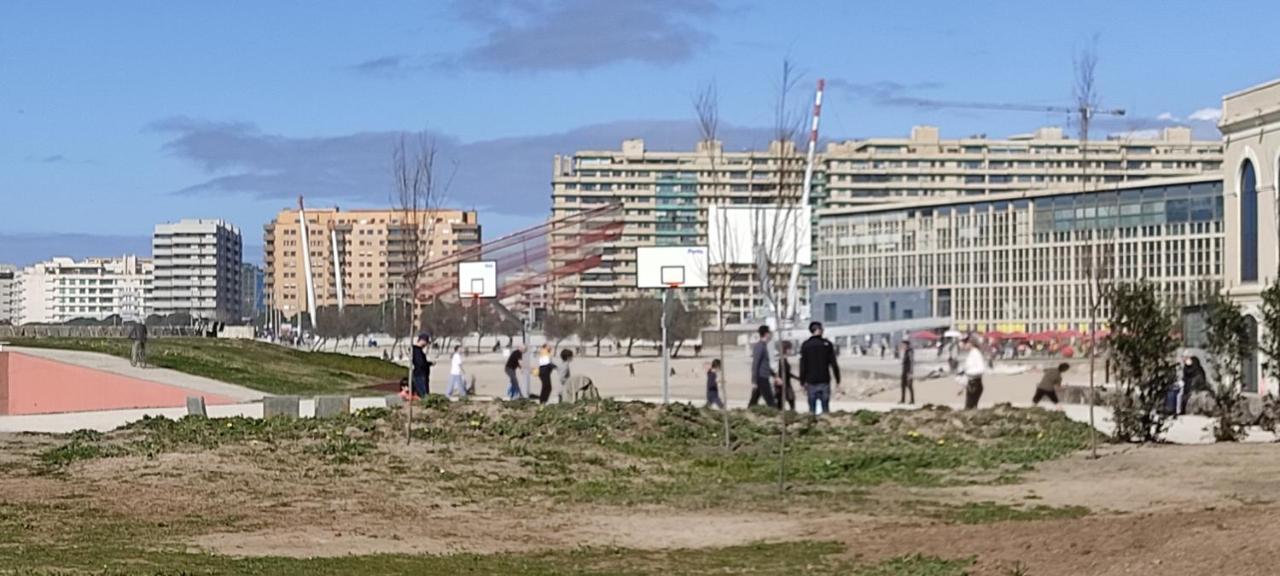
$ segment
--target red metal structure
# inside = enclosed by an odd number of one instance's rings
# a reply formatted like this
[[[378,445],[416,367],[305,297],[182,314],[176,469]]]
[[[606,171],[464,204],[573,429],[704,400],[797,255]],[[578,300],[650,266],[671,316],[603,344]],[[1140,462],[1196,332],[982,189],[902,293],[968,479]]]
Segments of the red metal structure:
[[[498,278],[497,299],[513,308],[525,308],[520,302],[569,300],[579,296],[569,291],[556,290],[557,280],[578,274],[600,265],[605,245],[619,241],[623,230],[622,207],[620,203],[613,203],[557,219],[474,246],[462,249],[448,256],[431,260],[421,267],[422,276],[430,275],[431,279],[420,284],[415,291],[416,300],[424,303],[436,300],[455,300],[459,299],[457,270],[459,262],[484,260],[497,262]]]

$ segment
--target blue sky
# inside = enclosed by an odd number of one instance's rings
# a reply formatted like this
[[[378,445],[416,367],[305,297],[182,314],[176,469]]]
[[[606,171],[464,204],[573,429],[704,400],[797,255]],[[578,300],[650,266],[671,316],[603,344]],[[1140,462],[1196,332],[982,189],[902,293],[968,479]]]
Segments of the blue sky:
[[[695,137],[690,99],[700,86],[715,80],[731,147],[759,146],[769,124],[780,62],[787,56],[804,72],[804,101],[818,76],[830,80],[822,133],[829,138],[905,135],[913,124],[933,123],[949,136],[1012,134],[1064,121],[1055,115],[927,109],[906,105],[912,98],[1050,104],[1070,102],[1072,56],[1097,36],[1099,91],[1105,104],[1128,108],[1131,118],[1106,127],[1114,132],[1188,123],[1203,137],[1217,135],[1205,110],[1219,107],[1221,95],[1280,75],[1280,52],[1256,49],[1257,41],[1234,38],[1280,20],[1280,2],[997,2],[911,1],[754,2],[725,0],[393,2],[251,1],[3,1],[0,10],[0,260],[24,263],[57,254],[81,256],[132,250],[145,252],[153,223],[185,217],[222,217],[242,227],[248,244],[260,245],[261,226],[301,193],[312,205],[375,206],[388,204],[390,145],[404,131],[434,134],[454,175],[449,204],[479,209],[488,236],[537,222],[548,213],[551,154],[587,147],[616,147],[624,137],[641,136],[662,147],[690,147]]]

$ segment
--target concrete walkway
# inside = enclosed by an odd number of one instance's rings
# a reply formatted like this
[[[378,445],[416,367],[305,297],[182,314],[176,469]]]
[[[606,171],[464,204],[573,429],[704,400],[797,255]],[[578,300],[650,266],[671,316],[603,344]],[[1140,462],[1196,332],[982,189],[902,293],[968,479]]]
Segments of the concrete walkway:
[[[106,432],[146,417],[165,417],[176,420],[188,414],[185,407],[173,408],[160,408],[11,416],[0,416],[0,432],[67,433],[82,429],[89,429]],[[221,418],[240,416],[254,418],[262,418],[263,406],[261,402],[239,404],[206,406],[208,417]],[[382,397],[359,397],[350,399],[352,411],[372,407],[386,407],[386,400]],[[298,410],[303,417],[312,417],[315,412],[315,402],[311,399],[302,399]]]
[[[143,380],[190,390],[194,393],[202,393],[222,396],[243,402],[258,400],[267,395],[260,391],[211,379],[162,368],[140,368],[132,366],[128,360],[100,353],[80,351],[6,346],[4,350]]]

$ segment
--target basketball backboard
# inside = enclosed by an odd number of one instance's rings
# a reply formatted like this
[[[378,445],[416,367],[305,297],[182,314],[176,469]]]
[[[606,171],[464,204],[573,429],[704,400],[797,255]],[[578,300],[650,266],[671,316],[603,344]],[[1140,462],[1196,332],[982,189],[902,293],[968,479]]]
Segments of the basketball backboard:
[[[696,288],[707,287],[709,283],[708,274],[708,249],[704,246],[666,246],[662,247],[637,247],[636,257],[637,263],[637,288],[669,288],[673,287]]]
[[[458,262],[459,296],[463,298],[495,298],[497,294],[497,271],[496,262],[491,261]]]

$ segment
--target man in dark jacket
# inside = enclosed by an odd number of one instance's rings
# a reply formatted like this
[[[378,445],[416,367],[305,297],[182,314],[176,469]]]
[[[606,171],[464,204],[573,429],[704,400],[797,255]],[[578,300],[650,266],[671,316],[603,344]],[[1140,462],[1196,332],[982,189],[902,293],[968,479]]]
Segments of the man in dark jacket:
[[[773,393],[773,384],[777,378],[771,362],[768,347],[772,335],[770,327],[762,324],[758,329],[759,340],[752,347],[752,363],[751,372],[754,385],[748,406],[755,407],[762,396],[767,406],[778,408]]]
[[[426,356],[425,349],[430,343],[430,335],[424,333],[418,335],[412,347],[412,389],[413,395],[419,398],[425,398],[429,392],[429,371],[433,363]]]
[[[908,394],[910,398],[910,404],[915,404],[914,389],[914,353],[909,338],[904,336],[901,343],[902,352],[901,350],[902,368],[901,381],[900,404],[907,404]]]
[[[835,349],[832,343],[823,337],[823,325],[819,322],[812,322],[809,326],[811,337],[802,344],[800,354],[800,371],[799,378],[807,393],[811,413],[818,414],[818,407],[820,403],[823,415],[830,411],[830,403],[832,376],[837,385],[841,383],[841,378]]]

